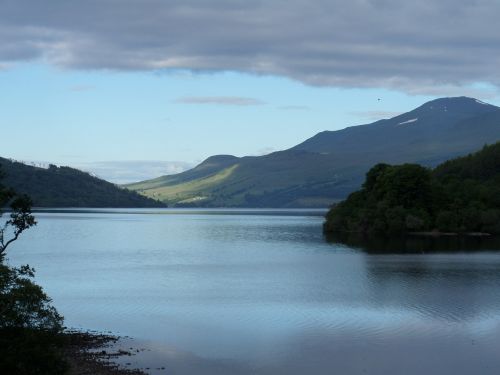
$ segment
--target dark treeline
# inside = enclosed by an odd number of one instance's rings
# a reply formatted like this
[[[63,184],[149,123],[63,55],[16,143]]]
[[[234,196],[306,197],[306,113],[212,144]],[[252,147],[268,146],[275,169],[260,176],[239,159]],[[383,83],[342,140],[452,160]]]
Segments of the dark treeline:
[[[470,232],[481,232],[495,234],[500,234],[500,141],[470,155],[448,161],[431,170],[415,164],[396,165],[378,164],[369,170],[361,190],[354,192],[344,201],[333,207],[327,214],[324,226],[325,232],[345,232],[398,234],[411,232],[434,231],[459,233]]]
[[[139,207],[143,208],[158,207],[165,207],[164,203],[139,195],[138,193],[123,189],[113,184],[76,169],[68,167],[59,167],[52,165],[47,169],[30,166],[17,162],[13,162],[6,159],[0,158],[0,165],[5,173],[4,180],[4,185],[12,188],[21,193],[28,194],[33,201],[34,206],[41,207],[119,207],[128,208]]]

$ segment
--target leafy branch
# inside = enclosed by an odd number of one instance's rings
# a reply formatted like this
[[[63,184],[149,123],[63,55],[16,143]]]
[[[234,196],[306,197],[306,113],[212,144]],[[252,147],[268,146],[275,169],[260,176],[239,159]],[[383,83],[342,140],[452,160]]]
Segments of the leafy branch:
[[[10,189],[5,189],[0,184],[0,218],[3,213],[1,209],[7,206],[10,212],[10,218],[0,227],[0,261],[2,261],[5,255],[8,246],[18,239],[21,233],[33,226],[36,225],[36,221],[31,211],[32,203],[31,199],[25,195],[17,195]]]

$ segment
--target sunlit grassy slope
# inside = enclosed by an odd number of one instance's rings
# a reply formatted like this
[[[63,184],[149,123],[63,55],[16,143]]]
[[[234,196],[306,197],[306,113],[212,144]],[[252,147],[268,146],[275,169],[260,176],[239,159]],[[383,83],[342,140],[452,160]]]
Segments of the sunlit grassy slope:
[[[196,202],[209,199],[212,188],[219,185],[229,178],[230,176],[238,166],[237,164],[234,165],[216,172],[208,176],[195,179],[175,184],[159,186],[148,188],[147,184],[145,184],[141,191],[146,191],[148,196],[167,202],[177,203],[184,202]]]

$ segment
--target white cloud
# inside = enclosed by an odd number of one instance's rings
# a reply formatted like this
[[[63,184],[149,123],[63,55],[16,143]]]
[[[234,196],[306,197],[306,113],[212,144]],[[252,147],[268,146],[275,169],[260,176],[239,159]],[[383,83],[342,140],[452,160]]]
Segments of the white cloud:
[[[356,111],[349,113],[352,115],[361,118],[362,120],[371,121],[377,121],[383,119],[388,119],[392,118],[401,114],[401,112],[388,111],[376,110],[372,110],[370,111]]]
[[[141,181],[158,177],[165,175],[180,173],[193,167],[191,163],[176,161],[98,161],[100,162],[76,163],[71,166],[91,173],[102,179],[118,184],[122,184]]]
[[[79,92],[90,91],[95,89],[95,86],[89,85],[74,85],[69,87],[69,90],[73,92]]]
[[[303,105],[287,105],[285,106],[281,106],[277,108],[281,110],[292,111],[305,111],[310,110],[310,107]]]
[[[216,96],[212,97],[200,97],[194,96],[192,97],[185,97],[179,98],[174,102],[185,104],[205,104],[216,105],[239,106],[249,106],[262,105],[266,103],[262,101],[257,99],[252,98],[231,96],[225,97]]]
[[[257,156],[260,156],[267,155],[276,151],[279,151],[276,148],[267,146],[269,147],[264,147],[258,150],[257,152]]]

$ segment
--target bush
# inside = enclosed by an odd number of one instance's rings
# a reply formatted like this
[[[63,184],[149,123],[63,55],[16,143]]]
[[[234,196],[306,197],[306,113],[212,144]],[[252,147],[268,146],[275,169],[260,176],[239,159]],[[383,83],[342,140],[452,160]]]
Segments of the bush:
[[[34,276],[34,270],[27,266],[19,268],[12,268],[0,263],[0,374],[16,374],[20,375],[29,374],[64,374],[67,367],[61,353],[63,342],[62,336],[63,324],[63,319],[51,305],[51,300],[43,291],[41,287],[35,284],[32,280]]]
[[[51,300],[43,291],[41,287],[33,283],[34,270],[28,266],[24,266],[19,268],[12,268],[0,263],[0,329],[15,328],[20,328],[37,329],[52,332],[59,332],[62,328],[63,319],[57,312],[55,308],[50,305]]]

